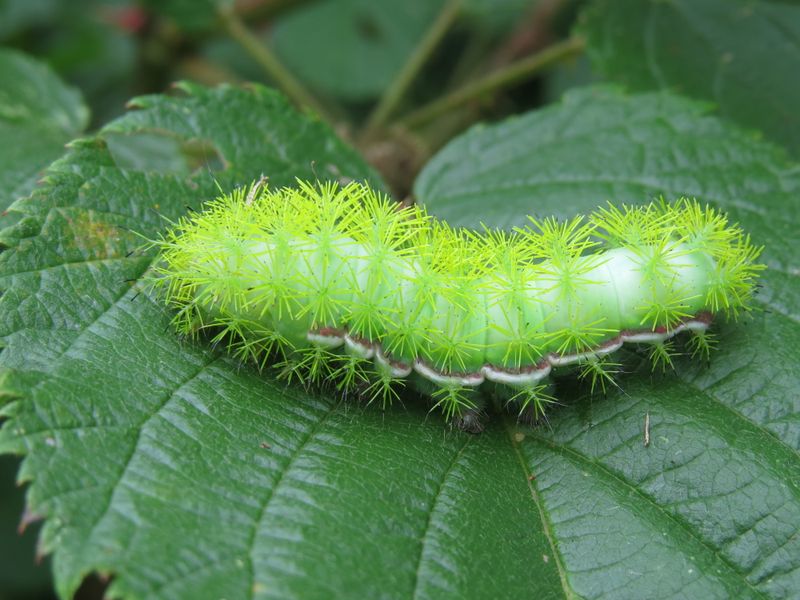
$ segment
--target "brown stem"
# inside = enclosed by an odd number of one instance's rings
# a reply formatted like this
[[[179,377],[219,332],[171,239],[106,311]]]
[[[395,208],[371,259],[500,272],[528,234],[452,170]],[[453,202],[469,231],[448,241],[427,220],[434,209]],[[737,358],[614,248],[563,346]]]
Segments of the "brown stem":
[[[394,111],[412,82],[459,15],[461,0],[448,0],[432,25],[402,68],[385,92],[377,105],[369,117],[365,129],[364,137],[368,137],[374,131],[384,125],[387,119]]]
[[[493,92],[506,88],[526,79],[552,65],[582,53],[586,43],[581,37],[572,37],[551,46],[531,56],[511,64],[504,68],[489,74],[473,83],[467,84],[449,94],[422,107],[401,119],[399,124],[408,128],[419,127],[465,103]]]
[[[222,8],[218,11],[220,19],[224,28],[231,37],[235,41],[261,66],[264,71],[291,100],[297,105],[311,109],[324,119],[330,121],[325,109],[317,100],[283,65],[266,45],[245,26],[241,19],[233,10]]]

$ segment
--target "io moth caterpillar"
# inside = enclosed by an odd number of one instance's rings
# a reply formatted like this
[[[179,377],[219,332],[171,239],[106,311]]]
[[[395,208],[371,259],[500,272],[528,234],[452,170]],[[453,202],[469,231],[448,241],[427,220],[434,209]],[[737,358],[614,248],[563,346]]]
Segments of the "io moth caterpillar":
[[[259,184],[227,194],[177,222],[156,244],[162,252],[150,282],[177,311],[175,322],[180,332],[192,334],[207,330],[235,354],[261,365],[280,364],[283,375],[305,382],[333,382],[340,390],[359,390],[369,398],[391,401],[398,383],[411,379],[426,387],[435,407],[467,429],[479,429],[480,388],[491,386],[520,411],[539,416],[552,398],[543,392],[545,380],[553,368],[575,365],[596,384],[604,385],[614,369],[608,357],[626,342],[651,345],[654,365],[669,365],[673,351],[671,337],[689,331],[693,353],[707,354],[710,346],[708,327],[714,315],[747,310],[761,265],[755,263],[761,250],[720,212],[689,199],[618,208],[611,205],[565,222],[530,219],[530,225],[513,230],[476,232],[452,228],[417,206],[402,208],[362,183],[344,185],[298,182],[298,187],[271,190]]]

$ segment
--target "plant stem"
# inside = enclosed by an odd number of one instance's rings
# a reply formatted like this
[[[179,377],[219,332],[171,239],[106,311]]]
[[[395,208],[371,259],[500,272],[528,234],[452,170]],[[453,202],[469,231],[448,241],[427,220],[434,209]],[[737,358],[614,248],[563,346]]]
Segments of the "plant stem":
[[[461,0],[448,0],[434,22],[385,92],[367,120],[364,136],[369,138],[369,134],[384,125],[387,119],[395,110],[410,85],[416,77],[423,66],[457,18],[460,11]]]
[[[264,0],[256,2],[248,2],[234,3],[237,8],[237,12],[245,22],[261,22],[271,20],[289,10],[294,9],[306,3],[310,2],[310,0]]]
[[[508,87],[525,79],[560,61],[577,55],[582,52],[585,46],[585,39],[578,37],[573,37],[550,46],[533,55],[511,64],[455,91],[416,110],[400,120],[399,124],[407,128],[418,127],[461,105],[486,94]]]
[[[331,122],[325,110],[312,94],[288,71],[267,46],[262,43],[247,27],[233,10],[226,8],[221,8],[218,13],[224,28],[231,37],[261,66],[264,71],[295,104],[311,109],[324,119]]]

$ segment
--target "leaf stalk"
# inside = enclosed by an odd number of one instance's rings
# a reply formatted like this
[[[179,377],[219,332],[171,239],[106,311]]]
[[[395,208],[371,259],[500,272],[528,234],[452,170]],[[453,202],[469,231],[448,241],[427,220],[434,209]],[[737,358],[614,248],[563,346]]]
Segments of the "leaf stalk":
[[[460,15],[461,0],[448,0],[443,7],[437,18],[383,95],[369,117],[365,129],[364,136],[367,137],[385,124],[387,120],[395,111],[408,89],[436,48]]]
[[[576,36],[552,45],[541,51],[462,87],[414,111],[400,120],[399,124],[407,128],[417,128],[454,109],[461,105],[491,93],[511,86],[557,63],[579,55],[585,49],[585,39]]]
[[[246,26],[238,15],[231,8],[220,8],[218,14],[224,29],[261,67],[266,74],[280,87],[295,104],[305,107],[315,112],[325,121],[332,122],[330,116],[324,108],[318,101],[291,73],[280,61],[270,49]]]

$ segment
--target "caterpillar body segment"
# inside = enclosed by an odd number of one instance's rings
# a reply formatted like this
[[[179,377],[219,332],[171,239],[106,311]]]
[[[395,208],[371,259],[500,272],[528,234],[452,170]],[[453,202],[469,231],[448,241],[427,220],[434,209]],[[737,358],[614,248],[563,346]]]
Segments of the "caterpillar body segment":
[[[761,265],[756,263],[760,251],[740,229],[715,210],[688,198],[636,207],[604,207],[589,217],[563,222],[545,218],[511,232],[458,230],[432,218],[420,207],[401,208],[361,183],[339,185],[298,182],[298,187],[272,190],[259,186],[237,190],[210,203],[203,212],[186,216],[156,243],[163,252],[150,282],[177,311],[175,322],[180,332],[193,334],[206,329],[238,355],[260,364],[279,363],[286,375],[304,381],[332,381],[341,389],[354,389],[385,402],[392,399],[395,384],[409,378],[426,382],[434,404],[448,417],[464,422],[480,407],[475,390],[490,383],[521,409],[538,415],[552,399],[543,386],[552,369],[577,364],[594,385],[611,381],[611,354],[627,342],[652,345],[654,365],[669,365],[671,337],[689,330],[695,352],[707,353],[710,345],[706,331],[715,314],[747,311]]]

